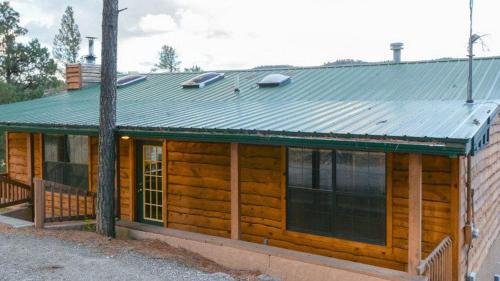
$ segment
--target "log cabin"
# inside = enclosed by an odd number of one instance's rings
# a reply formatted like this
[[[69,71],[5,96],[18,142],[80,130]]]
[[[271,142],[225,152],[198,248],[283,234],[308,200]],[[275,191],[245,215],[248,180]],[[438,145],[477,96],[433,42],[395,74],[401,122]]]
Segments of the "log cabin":
[[[467,103],[467,60],[457,59],[344,66],[132,75],[118,79],[117,123],[116,196],[117,216],[120,221],[166,228],[280,248],[418,275],[424,275],[431,280],[462,280],[479,270],[493,242],[500,233],[500,57],[474,59],[473,102]],[[97,191],[99,102],[100,89],[95,78],[98,67],[77,64],[67,66],[67,91],[41,99],[0,106],[0,128],[6,135],[7,173],[0,179],[32,186],[35,178],[93,192]],[[55,206],[53,195],[46,204],[63,213],[66,204]],[[73,204],[91,208],[90,202],[77,200]]]

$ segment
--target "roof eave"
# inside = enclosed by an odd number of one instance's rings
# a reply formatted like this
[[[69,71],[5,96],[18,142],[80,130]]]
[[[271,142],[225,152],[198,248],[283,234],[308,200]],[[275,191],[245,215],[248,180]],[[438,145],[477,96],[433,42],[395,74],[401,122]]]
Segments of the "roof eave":
[[[231,142],[250,144],[298,146],[316,148],[327,148],[392,152],[446,155],[452,157],[466,155],[471,145],[470,140],[464,139],[439,139],[408,137],[401,137],[397,138],[385,136],[338,134],[299,133],[283,132],[269,132],[233,130],[167,129],[155,128],[117,127],[117,133],[121,136],[128,136],[140,138],[163,138],[184,141]],[[15,132],[24,132],[58,134],[72,134],[98,136],[98,127],[91,126],[58,125],[36,124],[5,124],[0,124],[0,130]]]
[[[428,139],[420,139],[420,141],[405,139],[384,138],[373,136],[368,136],[356,137],[352,135],[342,135],[316,134],[292,134],[284,132],[246,132],[242,131],[238,132],[233,131],[219,132],[211,130],[189,130],[153,129],[125,127],[120,127],[118,131],[120,135],[141,138],[164,138],[182,141],[234,142],[249,144],[295,146],[317,148],[327,148],[392,152],[446,155],[452,157],[465,155],[469,146],[469,141],[460,139],[446,139],[446,142]]]

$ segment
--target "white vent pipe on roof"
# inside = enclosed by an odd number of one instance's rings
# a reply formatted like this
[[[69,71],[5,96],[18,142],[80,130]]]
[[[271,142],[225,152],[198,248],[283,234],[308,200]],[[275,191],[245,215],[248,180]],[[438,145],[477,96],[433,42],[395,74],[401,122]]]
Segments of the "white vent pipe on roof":
[[[393,51],[393,62],[396,63],[401,63],[401,52],[404,48],[404,44],[400,42],[390,43],[391,50]]]

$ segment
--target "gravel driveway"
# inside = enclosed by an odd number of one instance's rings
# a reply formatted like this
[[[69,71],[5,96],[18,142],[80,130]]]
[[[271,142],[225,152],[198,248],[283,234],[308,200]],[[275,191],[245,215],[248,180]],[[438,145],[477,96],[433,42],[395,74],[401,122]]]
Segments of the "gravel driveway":
[[[235,279],[224,273],[205,273],[193,268],[188,267],[174,261],[144,256],[133,251],[125,250],[113,255],[108,255],[93,247],[72,241],[66,241],[51,237],[46,237],[21,233],[0,233],[0,280],[70,280],[74,281],[105,280],[189,280],[226,281]]]

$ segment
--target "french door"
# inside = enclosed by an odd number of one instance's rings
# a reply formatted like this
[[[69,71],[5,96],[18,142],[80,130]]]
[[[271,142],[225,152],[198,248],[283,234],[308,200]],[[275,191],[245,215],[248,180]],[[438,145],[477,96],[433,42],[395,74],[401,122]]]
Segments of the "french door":
[[[163,192],[162,188],[163,184],[163,168],[162,161],[164,156],[162,144],[153,142],[137,142],[137,217],[140,222],[162,225],[163,223]]]

